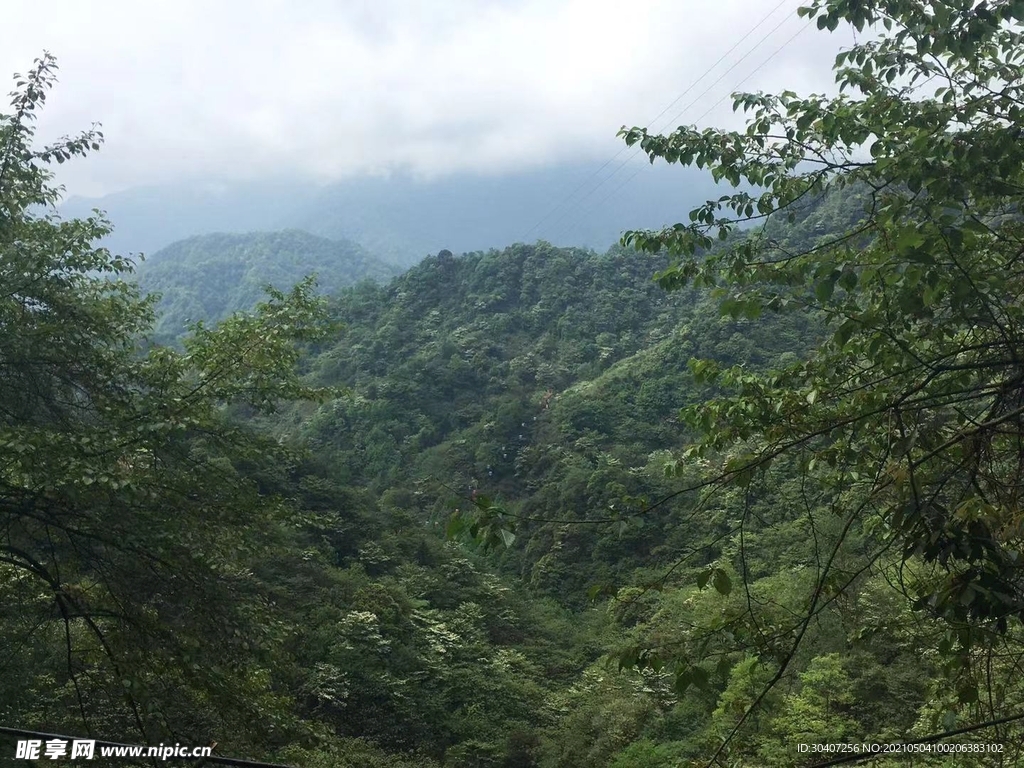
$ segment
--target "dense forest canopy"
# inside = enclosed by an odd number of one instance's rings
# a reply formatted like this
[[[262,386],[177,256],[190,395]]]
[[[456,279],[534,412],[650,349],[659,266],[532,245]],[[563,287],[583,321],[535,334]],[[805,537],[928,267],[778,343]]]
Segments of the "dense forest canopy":
[[[217,744],[216,753],[302,766],[549,768],[863,764],[960,766],[1020,764],[1024,739],[1022,496],[1024,492],[1024,255],[1021,57],[1024,2],[817,0],[801,12],[824,30],[852,24],[861,41],[835,61],[839,96],[737,94],[743,130],[621,131],[652,160],[706,168],[733,188],[663,229],[633,231],[607,253],[540,242],[456,256],[445,249],[384,284],[391,270],[357,247],[296,231],[194,238],[140,266],[99,246],[112,226],[100,215],[63,221],[49,163],[79,160],[102,144],[98,128],[38,148],[34,120],[55,80],[56,61],[47,53],[17,82],[9,112],[0,116],[0,649],[0,726],[140,743]],[[862,745],[900,743],[915,754],[874,755]],[[210,320],[183,333],[185,318]]]
[[[1024,378],[1021,366],[1024,231],[1019,218],[1024,168],[1020,135],[1024,5],[1018,2],[920,3],[894,0],[887,2],[816,2],[800,11],[828,30],[843,22],[881,33],[838,55],[835,68],[840,96],[737,94],[734,103],[750,117],[743,132],[682,128],[666,137],[624,128],[623,137],[656,160],[709,166],[716,177],[764,191],[727,195],[691,213],[691,223],[660,231],[628,233],[624,239],[642,251],[669,252],[676,260],[658,279],[669,290],[688,285],[718,287],[723,313],[755,318],[766,312],[809,312],[821,318],[828,335],[812,356],[766,375],[699,361],[691,366],[701,380],[718,382],[729,394],[687,410],[687,421],[704,436],[688,450],[679,470],[687,472],[693,460],[708,459],[714,469],[693,487],[780,488],[795,477],[839,527],[815,549],[814,575],[793,623],[781,640],[765,636],[753,604],[743,609],[743,623],[760,635],[752,644],[769,663],[766,682],[714,754],[724,754],[743,725],[785,676],[820,608],[854,595],[859,581],[873,572],[885,575],[916,610],[948,628],[937,649],[951,669],[957,697],[994,722],[1020,704],[999,678],[1013,675],[1024,608],[1024,583],[1021,579],[1021,492],[1024,487]],[[741,223],[779,219],[804,199],[856,188],[867,196],[860,219],[805,243],[778,242],[769,226],[710,255],[701,254]],[[690,663],[702,650],[678,648],[673,655]],[[734,529],[742,533],[751,518],[743,513]],[[1013,661],[993,676],[994,659]]]

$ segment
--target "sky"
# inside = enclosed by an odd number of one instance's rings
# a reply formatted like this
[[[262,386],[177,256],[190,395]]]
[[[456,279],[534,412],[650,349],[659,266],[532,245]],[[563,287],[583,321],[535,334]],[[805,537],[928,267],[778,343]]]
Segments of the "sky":
[[[739,125],[727,95],[734,90],[820,92],[831,87],[830,67],[836,51],[852,42],[847,33],[822,33],[795,14],[801,0],[536,0],[148,0],[6,0],[0,36],[0,75],[24,71],[44,49],[57,55],[61,77],[39,121],[39,137],[46,140],[102,123],[106,144],[97,156],[60,167],[59,178],[71,195],[96,196],[138,186],[201,180],[210,183],[281,177],[332,181],[363,174],[405,173],[425,179],[455,173],[501,174],[563,162],[611,159],[622,149],[614,134],[624,124],[666,129],[682,124]]]

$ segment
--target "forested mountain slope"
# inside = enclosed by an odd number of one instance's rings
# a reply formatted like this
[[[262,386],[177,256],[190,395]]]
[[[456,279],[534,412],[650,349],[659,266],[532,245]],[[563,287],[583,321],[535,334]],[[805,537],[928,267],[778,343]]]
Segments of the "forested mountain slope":
[[[781,325],[770,317],[759,323],[721,320],[693,295],[666,295],[650,277],[664,261],[637,258],[619,249],[603,254],[540,243],[454,258],[448,252],[429,258],[387,286],[365,285],[345,291],[333,301],[332,313],[345,329],[336,345],[319,352],[313,368],[321,381],[346,387],[352,393],[311,415],[302,432],[332,458],[338,477],[380,493],[399,494],[438,515],[437,501],[472,492],[513,497],[540,515],[591,517],[628,492],[638,495],[662,487],[657,472],[640,473],[657,451],[680,445],[686,435],[677,420],[678,409],[702,396],[690,379],[686,361],[696,354],[762,367],[784,354],[804,349],[812,335],[810,318]],[[545,556],[555,544],[549,527],[536,530],[523,564],[528,579],[575,606],[585,602],[585,590],[611,568],[621,571],[636,560],[609,554],[596,573],[589,563],[572,563],[577,553],[564,554],[573,576],[543,572],[557,555]]]
[[[250,310],[265,297],[264,287],[268,285],[285,292],[309,275],[317,275],[319,292],[330,293],[363,280],[385,280],[397,273],[395,268],[373,257],[353,242],[328,240],[299,230],[285,230],[276,232],[226,233],[199,235],[173,243],[138,264],[137,279],[143,293],[159,293],[162,297],[158,309],[160,319],[156,328],[158,335],[173,338],[181,334],[190,322],[221,320],[233,312]]]
[[[11,113],[0,115],[0,359],[0,722],[26,729],[148,743],[218,744],[219,753],[321,768],[630,768],[820,766],[844,763],[1003,768],[1024,762],[1024,280],[1022,2],[814,2],[799,11],[830,31],[845,23],[864,34],[834,64],[841,95],[739,94],[750,123],[743,130],[680,128],[665,137],[635,126],[621,135],[655,161],[709,169],[734,189],[690,211],[689,221],[624,236],[636,253],[560,249],[543,242],[457,256],[445,250],[385,285],[361,282],[325,299],[305,284],[162,345],[152,341],[153,308],[128,279],[133,263],[98,245],[110,230],[101,218],[61,221],[49,163],[89,154],[103,141],[97,128],[37,149],[33,117],[55,80],[56,61],[47,53],[16,83]],[[235,273],[214,269],[224,292]]]
[[[792,617],[798,616],[828,547],[845,541],[835,564],[850,582],[843,600],[829,601],[803,636],[791,677],[770,691],[762,718],[747,726],[750,739],[734,751],[757,765],[787,765],[794,742],[915,735],[970,715],[970,689],[941,693],[948,671],[935,656],[922,653],[942,625],[925,617],[914,622],[889,585],[890,571],[872,572],[874,532],[842,529],[837,518],[843,502],[831,489],[811,491],[802,479],[798,460],[787,458],[740,489],[714,485],[696,493],[705,461],[680,461],[680,452],[695,436],[679,412],[729,391],[734,385],[694,375],[691,360],[705,360],[737,377],[794,366],[822,341],[825,319],[813,312],[751,312],[741,303],[721,305],[719,296],[691,290],[664,293],[651,278],[666,262],[616,249],[603,254],[540,243],[457,257],[442,251],[387,285],[349,288],[332,301],[332,317],[345,325],[338,341],[319,347],[311,369],[317,381],[345,386],[347,395],[319,408],[295,410],[278,428],[304,436],[344,483],[364,488],[449,536],[484,544],[492,565],[583,618],[597,610],[611,620],[611,660],[644,668],[643,675],[610,673],[603,662],[580,667],[572,687],[559,687],[548,700],[564,714],[542,732],[534,764],[544,766],[674,766],[714,750],[769,678],[749,649],[784,654]],[[865,188],[855,185],[840,193],[812,196],[795,208],[793,219],[735,235],[729,244],[762,238],[783,253],[810,251],[860,223],[871,200]],[[725,634],[720,651],[683,628],[709,626]],[[714,664],[673,661],[680,647],[713,656]],[[1013,701],[1024,695],[1018,685],[1000,694]]]

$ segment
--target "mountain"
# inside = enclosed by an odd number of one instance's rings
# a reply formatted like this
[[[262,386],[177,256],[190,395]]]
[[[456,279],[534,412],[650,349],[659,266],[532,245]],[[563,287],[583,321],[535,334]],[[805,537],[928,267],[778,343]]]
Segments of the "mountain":
[[[309,274],[317,274],[320,291],[328,294],[363,280],[387,280],[395,274],[395,268],[376,259],[352,242],[330,240],[297,230],[278,231],[235,234],[220,233],[196,236],[173,243],[140,263],[137,269],[137,282],[144,293],[158,293],[163,295],[157,310],[160,316],[155,332],[158,337],[176,337],[184,331],[189,323],[197,320],[216,321],[236,311],[252,309],[265,295],[264,286],[269,285],[285,291]]]
[[[624,164],[568,164],[510,174],[462,174],[428,180],[397,174],[386,177],[358,177],[319,187],[299,180],[274,180],[239,183],[203,182],[131,189],[99,198],[72,197],[60,208],[64,217],[87,215],[94,207],[105,211],[117,227],[104,243],[115,252],[152,252],[184,237],[215,232],[263,231],[296,228],[334,239],[348,239],[395,264],[407,266],[440,249],[468,252],[541,239],[561,245],[580,245],[605,250],[628,228],[651,227],[678,220],[686,210],[719,193],[707,173],[657,166],[634,158]]]
[[[103,210],[114,224],[114,231],[103,240],[104,245],[119,254],[151,254],[177,241],[196,235],[224,232],[238,233],[286,229],[292,206],[300,207],[317,193],[308,183],[291,180],[265,179],[258,182],[230,183],[204,181],[137,187],[94,198],[72,196],[59,207],[64,219],[87,217],[95,209]]]
[[[666,166],[653,167],[640,159],[621,165],[611,164],[607,169],[590,164],[565,165],[499,176],[465,174],[426,181],[399,176],[348,180],[324,188],[293,214],[290,224],[327,237],[345,236],[390,260],[407,265],[444,248],[459,253],[502,247],[510,243],[542,240],[563,246],[583,246],[603,251],[617,241],[625,229],[662,226],[666,221],[677,221],[686,210],[718,194],[709,176]]]
[[[693,292],[665,293],[651,278],[668,260],[640,257],[619,247],[603,254],[585,249],[562,249],[543,242],[451,258],[447,253],[429,257],[385,286],[366,284],[344,291],[333,300],[335,317],[346,331],[312,363],[324,383],[339,385],[356,396],[330,404],[307,420],[306,435],[321,452],[332,454],[338,479],[378,494],[406,494],[408,487],[421,488],[416,504],[452,495],[434,479],[454,488],[502,498],[540,516],[557,509],[559,518],[586,518],[625,495],[656,497],[669,492],[653,454],[681,446],[686,436],[678,421],[679,410],[704,396],[686,366],[693,355],[764,369],[785,354],[801,351],[814,336],[811,317],[767,318],[757,323],[719,318],[713,304]],[[518,534],[526,546],[506,556],[534,588],[575,607],[587,604],[586,589],[597,581],[627,574],[654,547],[658,524],[632,539],[633,549],[600,544],[600,531],[585,528],[573,533],[574,546],[562,548],[551,526],[525,526]],[[440,511],[428,505],[420,510],[426,518]]]
[[[238,586],[231,599],[191,600],[155,663],[148,644],[130,684],[170,699],[167,732],[216,731],[235,734],[231,749],[313,768],[368,765],[383,768],[665,768],[702,762],[773,673],[756,656],[787,648],[821,571],[819,553],[846,532],[843,490],[809,493],[794,457],[776,462],[742,486],[701,485],[704,458],[685,454],[695,423],[680,412],[751,383],[748,374],[788,368],[815,348],[823,333],[822,316],[809,311],[722,314],[719,297],[701,288],[664,293],[652,278],[668,261],[614,247],[605,253],[540,242],[454,256],[444,249],[382,285],[367,280],[342,288],[328,300],[332,333],[309,346],[301,368],[309,383],[337,385],[344,394],[328,401],[285,404],[270,414],[243,403],[213,408],[208,425],[226,415],[252,440],[231,455],[188,421],[162,453],[136,449],[137,434],[164,434],[164,419],[143,401],[126,414],[128,457],[106,460],[128,478],[172,459],[184,460],[182,503],[193,503],[192,463],[214,481],[192,521],[213,517],[219,528],[200,527],[182,549],[189,554],[203,536],[202,559]],[[940,661],[923,651],[943,626],[925,613],[914,616],[876,564],[869,518],[836,560],[850,591],[823,602],[802,630],[801,651],[766,703],[744,765],[793,765],[792,745],[854,734],[866,744],[913,737],[940,720],[973,717],[974,699],[951,692]],[[173,333],[186,313],[216,317],[256,300],[262,280],[290,281],[316,266],[332,287],[350,282],[374,266],[357,246],[290,231],[197,237],[174,245],[143,264],[141,282],[172,289]],[[17,641],[27,629],[13,624],[1,638],[14,650],[16,676],[0,683],[7,721],[58,728],[37,711],[41,688],[76,719],[76,690],[64,682],[66,634],[53,632],[41,648]],[[765,233],[783,253],[808,250],[856,218],[868,200],[849,188],[846,197],[812,201]],[[203,622],[235,603],[252,616],[227,643]],[[221,524],[221,487],[230,477],[248,493]],[[97,508],[142,495],[129,484],[101,490]],[[127,687],[116,670],[100,679],[114,694],[103,702],[113,709]],[[190,574],[145,582],[161,600]],[[199,662],[166,685],[184,650]],[[722,375],[701,378],[691,359],[714,361]],[[18,604],[47,608],[33,583]],[[144,519],[123,515],[133,535],[150,534]],[[696,659],[663,661],[681,643]],[[109,732],[131,732],[127,708]],[[94,594],[95,582],[82,580],[70,594]],[[91,445],[105,458],[108,444],[86,433]],[[1009,693],[1017,710],[1024,692],[1017,684]],[[156,360],[175,361],[173,350],[156,350]],[[812,399],[795,389],[798,412]],[[255,516],[249,500],[273,505]]]
[[[781,465],[777,484],[680,492],[699,478],[700,460],[680,457],[692,434],[679,413],[731,388],[727,380],[701,382],[687,363],[693,358],[713,361],[735,374],[783,368],[809,354],[822,333],[820,317],[801,311],[738,319],[719,311],[718,298],[696,289],[664,294],[651,278],[666,262],[615,248],[604,254],[540,243],[454,257],[447,253],[431,256],[385,286],[365,284],[344,291],[332,300],[333,315],[346,329],[333,343],[323,344],[309,368],[322,383],[342,386],[348,395],[318,407],[298,406],[275,426],[283,437],[299,433],[341,486],[359,490],[408,516],[396,539],[425,527],[484,550],[502,578],[529,588],[532,606],[554,603],[597,633],[576,636],[572,659],[529,679],[549,690],[541,714],[516,723],[530,759],[501,762],[500,739],[486,743],[494,761],[464,761],[449,750],[444,765],[605,766],[624,768],[694,764],[732,723],[731,702],[762,687],[751,657],[725,646],[717,663],[695,665],[694,684],[677,685],[674,669],[657,667],[632,677],[614,673],[647,647],[655,654],[689,640],[695,628],[728,620],[727,631],[749,632],[734,616],[752,610],[755,621],[787,637],[792,614],[801,608],[822,536],[832,536],[841,522],[825,500],[808,497],[792,464]],[[827,605],[805,637],[807,651],[793,664],[798,683],[773,692],[771,729],[757,735],[756,749],[772,750],[774,734],[796,732],[808,718],[830,733],[828,690],[840,691],[844,727],[857,734],[910,733],[930,711],[929,687],[942,680],[931,661],[915,651],[917,634],[937,631],[928,621],[916,631],[886,594],[883,578],[866,579],[850,604]],[[834,201],[806,206],[795,221],[771,230],[781,249],[805,249],[852,213]],[[854,548],[843,567],[857,574],[869,556]],[[861,633],[867,611],[877,612],[873,633]],[[355,717],[362,702],[353,702],[345,717]],[[397,557],[387,567],[403,573]]]

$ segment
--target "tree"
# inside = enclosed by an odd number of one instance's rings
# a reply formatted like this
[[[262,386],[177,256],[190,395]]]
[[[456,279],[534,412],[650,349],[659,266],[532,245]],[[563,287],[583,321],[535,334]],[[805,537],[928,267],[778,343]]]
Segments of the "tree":
[[[838,653],[813,658],[806,670],[799,675],[801,690],[789,694],[783,700],[769,727],[775,738],[762,745],[761,753],[770,764],[781,764],[792,755],[793,744],[834,743],[856,734],[857,725],[844,710],[853,700],[851,682]]]
[[[227,418],[228,405],[253,413],[272,411],[280,400],[315,396],[294,370],[303,342],[323,336],[327,326],[308,282],[287,294],[273,293],[254,315],[233,317],[216,328],[196,327],[180,352],[143,343],[152,320],[151,304],[123,279],[133,264],[93,244],[111,230],[102,216],[63,222],[53,209],[61,194],[46,166],[96,151],[103,136],[96,128],[40,149],[33,148],[34,119],[55,79],[56,61],[47,53],[17,83],[10,114],[0,114],[0,489],[0,584],[5,674],[0,709],[3,721],[48,730],[68,725],[113,737],[140,736],[150,743],[186,734],[192,742],[235,731],[239,741],[282,725],[281,697],[267,686],[268,651],[279,629],[254,572],[282,538],[293,510],[280,499],[262,492],[254,477],[259,466],[290,463],[286,449]]]
[[[1021,559],[1024,486],[1024,228],[1019,211],[1024,182],[1023,2],[1019,0],[816,0],[799,11],[825,30],[851,24],[861,41],[835,59],[839,95],[736,94],[734,104],[748,115],[745,130],[681,128],[666,136],[626,127],[620,135],[655,160],[709,168],[716,179],[740,188],[690,212],[690,220],[658,231],[628,231],[623,240],[640,251],[671,254],[674,262],[656,277],[669,291],[692,285],[714,291],[723,314],[757,320],[764,312],[804,312],[819,318],[826,337],[809,358],[763,375],[698,360],[690,364],[697,377],[722,387],[728,393],[684,412],[698,439],[679,463],[688,475],[699,460],[712,459],[715,468],[691,488],[715,488],[771,478],[774,464],[816,486],[842,525],[817,562],[817,577],[803,614],[785,635],[791,650],[779,653],[766,692],[783,676],[814,616],[853,587],[858,577],[878,563],[906,563],[908,579],[899,585],[917,607],[951,623],[961,649],[1024,620],[1024,573]],[[809,221],[835,199],[844,198],[855,214],[782,240],[778,222]],[[868,535],[862,569],[837,569],[837,559],[853,532]]]

